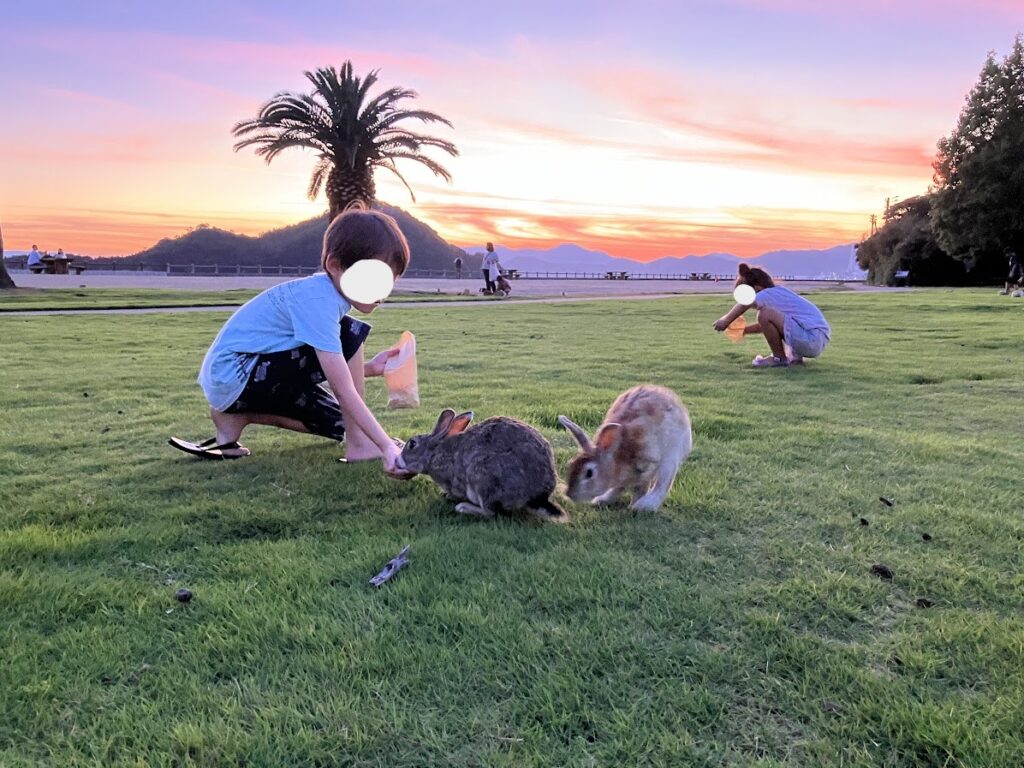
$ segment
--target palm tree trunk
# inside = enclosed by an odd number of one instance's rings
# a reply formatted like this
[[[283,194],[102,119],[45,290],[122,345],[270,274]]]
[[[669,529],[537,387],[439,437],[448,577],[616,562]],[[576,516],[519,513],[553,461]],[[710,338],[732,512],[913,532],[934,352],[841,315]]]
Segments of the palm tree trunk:
[[[0,289],[6,289],[15,288],[16,286],[13,280],[7,271],[6,264],[4,260],[4,254],[2,228],[0,228]]]
[[[358,172],[354,171],[340,171],[336,163],[331,169],[326,180],[325,191],[329,204],[329,220],[333,221],[334,217],[346,209],[349,205],[358,200],[362,201],[369,208],[375,201],[375,185],[371,169],[367,167]]]

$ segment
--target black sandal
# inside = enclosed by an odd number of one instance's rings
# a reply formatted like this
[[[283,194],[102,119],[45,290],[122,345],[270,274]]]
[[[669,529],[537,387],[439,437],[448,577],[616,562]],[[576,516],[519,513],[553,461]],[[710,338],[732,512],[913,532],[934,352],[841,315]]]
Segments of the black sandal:
[[[168,444],[177,449],[198,457],[210,460],[225,460],[242,458],[249,455],[248,450],[238,442],[234,442],[217,445],[215,437],[199,443],[194,443],[174,437],[168,439]],[[232,454],[225,454],[224,450],[237,450],[242,448],[246,453]]]

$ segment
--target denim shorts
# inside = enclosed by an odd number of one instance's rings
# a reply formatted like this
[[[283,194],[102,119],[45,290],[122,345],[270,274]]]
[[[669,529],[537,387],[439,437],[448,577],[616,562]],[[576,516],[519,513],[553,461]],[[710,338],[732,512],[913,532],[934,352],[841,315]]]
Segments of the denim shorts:
[[[320,386],[326,379],[313,346],[304,345],[294,349],[257,355],[256,364],[242,393],[224,412],[229,413],[252,413],[281,416],[299,421],[313,434],[339,441],[344,440],[345,430],[341,411],[336,398]],[[364,343],[370,332],[371,325],[347,316],[342,317],[340,333],[342,352],[346,360],[350,360]]]
[[[784,340],[796,354],[802,357],[814,358],[820,356],[829,342],[829,337],[822,328],[807,329],[787,314],[784,321]]]

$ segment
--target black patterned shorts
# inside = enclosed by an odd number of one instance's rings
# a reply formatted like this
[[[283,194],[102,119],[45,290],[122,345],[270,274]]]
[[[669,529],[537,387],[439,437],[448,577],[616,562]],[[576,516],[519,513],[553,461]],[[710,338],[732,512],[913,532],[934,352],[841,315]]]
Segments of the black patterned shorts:
[[[336,399],[319,385],[326,380],[314,348],[307,344],[294,349],[256,355],[257,362],[241,395],[226,409],[225,413],[254,413],[280,416],[300,421],[311,433],[339,441],[344,440],[345,430],[341,410]],[[343,357],[349,361],[364,343],[372,328],[369,324],[343,315],[340,331]]]

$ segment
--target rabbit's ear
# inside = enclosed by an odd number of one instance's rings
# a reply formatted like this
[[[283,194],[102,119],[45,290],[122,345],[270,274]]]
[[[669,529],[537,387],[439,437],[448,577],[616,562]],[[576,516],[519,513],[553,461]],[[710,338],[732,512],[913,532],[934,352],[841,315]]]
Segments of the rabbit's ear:
[[[447,436],[452,436],[461,433],[468,427],[474,416],[473,412],[469,411],[458,415],[451,421],[447,429]]]
[[[574,422],[564,415],[558,415],[558,422],[569,431],[577,441],[581,448],[587,451],[593,450],[593,444],[587,434]]]
[[[442,411],[438,419],[431,436],[439,436],[447,430],[455,416],[455,411],[449,408]]]
[[[596,447],[602,451],[611,451],[617,446],[621,437],[621,425],[617,423],[609,423],[602,426],[595,437]]]

